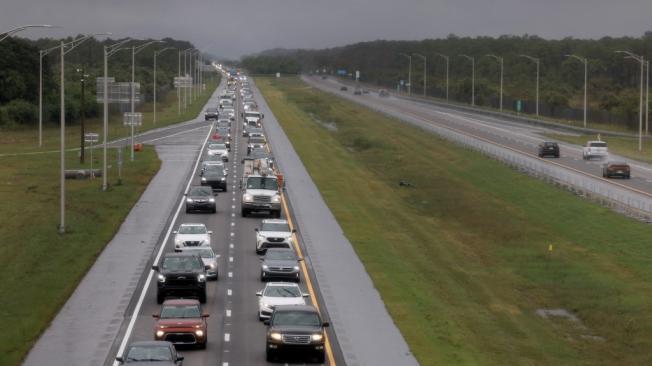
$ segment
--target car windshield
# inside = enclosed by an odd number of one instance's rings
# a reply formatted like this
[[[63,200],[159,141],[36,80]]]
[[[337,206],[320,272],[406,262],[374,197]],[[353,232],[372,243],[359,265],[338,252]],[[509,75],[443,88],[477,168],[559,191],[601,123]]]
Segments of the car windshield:
[[[195,188],[191,188],[188,194],[190,196],[212,196],[212,189],[209,187],[197,187]]]
[[[294,286],[269,286],[265,289],[264,296],[267,297],[301,297],[302,295],[298,287]]]
[[[280,232],[289,232],[290,230],[289,225],[286,223],[269,223],[263,222],[262,226],[261,227],[261,231]]]
[[[209,155],[205,157],[205,161],[222,161],[222,160],[221,156],[217,155]]]
[[[607,143],[605,142],[592,142],[591,144],[590,142],[590,147],[607,147]]]
[[[257,137],[250,137],[249,139],[249,143],[254,144],[261,144],[265,142],[264,138],[255,136]]]
[[[296,256],[292,250],[274,250],[268,249],[268,250],[265,255],[265,259],[268,260],[297,260]]]
[[[316,313],[303,311],[283,311],[274,313],[273,320],[273,325],[278,326],[312,326],[316,327],[321,326],[321,323],[319,317]]]
[[[229,133],[229,129],[227,128],[218,128],[218,130],[217,130],[219,134],[223,136],[227,136]]]
[[[204,248],[200,249],[193,249],[183,251],[185,252],[190,252],[198,254],[201,258],[209,259],[213,259],[215,258],[215,254],[211,248]]]
[[[165,346],[150,345],[152,346],[132,346],[127,353],[126,362],[153,361],[172,361],[172,354],[170,348]]]
[[[214,166],[208,165],[205,170],[204,175],[224,175],[224,172],[222,166],[219,166],[213,165]]]
[[[201,316],[201,311],[198,305],[164,305],[162,309],[160,314],[160,318],[164,319],[169,318],[197,318]]]
[[[245,112],[245,117],[247,117],[260,118],[260,114],[256,112],[247,112],[246,114]]]
[[[164,259],[162,267],[167,270],[172,271],[186,271],[199,270],[203,268],[203,263],[201,263],[194,257],[169,257]]]
[[[226,148],[225,144],[210,144],[209,147],[209,149],[214,150],[226,150]]]
[[[227,113],[235,113],[234,109],[230,108],[224,108],[224,112]]]
[[[555,146],[558,144],[554,142],[545,142],[544,145],[547,146]]]
[[[182,225],[178,231],[179,234],[206,234],[207,230],[205,226],[203,225]]]
[[[277,181],[275,178],[263,177],[251,177],[247,179],[247,189],[256,189],[277,190],[278,188]]]

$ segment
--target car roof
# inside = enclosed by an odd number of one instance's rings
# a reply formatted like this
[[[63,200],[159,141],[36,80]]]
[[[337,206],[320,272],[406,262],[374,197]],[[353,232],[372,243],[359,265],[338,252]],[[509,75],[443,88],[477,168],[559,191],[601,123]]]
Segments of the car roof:
[[[203,223],[183,223],[179,225],[182,226],[200,226],[205,227],[207,226]]]
[[[195,257],[199,256],[195,253],[191,253],[182,251],[180,252],[167,252],[163,255],[166,257]]]
[[[170,300],[165,300],[162,305],[162,306],[169,305],[200,305],[200,302],[196,299],[168,299]]]
[[[294,282],[268,282],[266,285],[266,287],[273,286],[285,286],[296,287],[300,287],[299,284],[298,284]]]
[[[165,346],[174,348],[172,343],[171,343],[167,341],[135,341],[130,344],[130,348],[132,346],[160,346],[165,345]]]
[[[319,314],[319,313],[315,307],[311,305],[276,305],[274,311],[293,311],[310,312]]]
[[[623,161],[610,161],[606,164],[619,165],[628,165],[628,163]]]
[[[262,223],[272,223],[287,224],[288,222],[287,220],[281,219],[264,219],[263,218]]]
[[[290,251],[294,253],[294,249],[290,248],[285,248],[275,247],[273,248],[269,248],[267,249],[267,253],[269,253],[271,251],[281,251],[286,252]]]

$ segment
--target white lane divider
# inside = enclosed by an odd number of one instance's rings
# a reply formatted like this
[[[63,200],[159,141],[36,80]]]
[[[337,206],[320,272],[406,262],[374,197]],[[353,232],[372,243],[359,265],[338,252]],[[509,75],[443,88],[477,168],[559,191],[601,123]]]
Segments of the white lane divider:
[[[233,277],[233,273],[232,272],[228,272],[228,277],[231,278]]]
[[[231,311],[232,310],[228,309],[226,311],[226,317],[231,317]]]
[[[234,258],[233,257],[229,257],[229,262],[233,262],[234,260]]]
[[[232,290],[231,289],[227,289],[227,296],[232,296]]]
[[[232,243],[228,246],[230,246],[230,249],[234,249],[234,244]]]
[[[225,333],[224,336],[224,341],[226,342],[230,342],[230,333]]]

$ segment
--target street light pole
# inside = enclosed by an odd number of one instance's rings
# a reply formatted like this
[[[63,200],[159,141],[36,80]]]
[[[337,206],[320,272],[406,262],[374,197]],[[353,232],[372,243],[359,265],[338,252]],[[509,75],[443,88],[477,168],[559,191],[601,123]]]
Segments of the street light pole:
[[[650,83],[649,74],[650,62],[648,59],[646,62],[646,89],[645,96],[646,94],[645,101],[645,134],[648,135],[648,131],[649,111],[649,81]]]
[[[178,108],[178,114],[180,117],[181,113],[181,91],[180,86],[177,86],[177,90]],[[182,52],[179,48],[178,53],[178,77],[180,78],[181,76],[181,52]],[[180,79],[179,80],[180,83]]]
[[[463,57],[471,61],[472,69],[472,88],[471,105],[475,107],[475,58],[467,55],[461,54],[460,57]]]
[[[523,57],[528,59],[532,61],[536,64],[536,116],[539,116],[539,86],[540,64],[540,60],[541,59],[526,55],[519,55],[519,57]]]
[[[504,62],[504,58],[492,54],[488,54],[485,56],[493,58],[499,62],[500,66],[500,95],[499,93],[500,105],[499,109],[502,113],[503,109],[503,88]]]
[[[643,56],[636,55],[631,52],[627,51],[614,51],[617,53],[625,54],[626,56],[625,58],[633,59],[640,63],[640,86],[639,109],[639,131],[638,148],[639,152],[642,151],[642,143],[643,115],[644,111],[643,104],[643,96],[644,74],[644,67],[646,63]]]
[[[427,56],[416,53],[414,55],[422,59],[423,59],[424,63],[423,80],[423,95],[424,99],[426,97],[427,81]]]
[[[567,54],[566,57],[574,58],[583,63],[584,69],[584,99],[583,104],[584,102],[583,110],[584,108],[583,115],[583,127],[586,128],[587,126],[587,96],[588,74],[588,59],[583,57],[575,56],[577,55]]]
[[[407,57],[409,61],[408,78],[408,95],[411,96],[411,90],[412,82],[411,84],[412,65],[412,56],[404,53],[400,53],[398,54]]]
[[[42,24],[38,25],[26,25],[18,27],[15,28],[5,32],[0,33],[0,42],[11,36],[16,33],[27,29],[30,28],[55,28],[55,26],[45,24]]]
[[[157,94],[157,56],[165,51],[173,49],[172,47],[167,47],[160,50],[154,52],[153,73],[153,124],[156,124],[156,120]]]
[[[446,63],[446,100],[448,103],[449,99],[449,65],[450,57],[446,55],[439,53],[435,54],[445,59]]]

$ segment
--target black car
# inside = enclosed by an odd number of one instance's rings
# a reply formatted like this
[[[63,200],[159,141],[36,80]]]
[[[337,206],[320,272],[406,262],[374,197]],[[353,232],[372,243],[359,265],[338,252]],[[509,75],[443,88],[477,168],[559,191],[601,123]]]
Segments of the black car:
[[[216,108],[207,108],[205,112],[205,121],[213,120],[217,120],[219,116],[219,110]]]
[[[131,343],[125,350],[122,356],[116,357],[116,361],[129,366],[143,366],[147,365],[168,366],[181,366],[184,357],[177,354],[175,347],[172,343],[165,341],[140,341]]]
[[[551,156],[558,158],[560,157],[560,151],[558,143],[546,141],[547,142],[543,142],[538,145],[538,156],[540,157]]]
[[[221,166],[212,165],[208,165],[202,172],[201,181],[201,186],[210,186],[213,190],[220,189],[227,193],[227,174]]]
[[[208,269],[199,255],[195,253],[187,252],[171,252],[164,255],[160,265],[153,265],[152,268],[158,272],[157,291],[157,303],[161,304],[168,295],[183,296],[196,296],[201,303],[206,303],[206,270]]]
[[[297,354],[307,354],[315,357],[318,363],[323,363],[325,360],[325,328],[329,326],[329,323],[322,320],[320,314],[313,306],[305,305],[277,305],[269,320],[264,321],[267,326],[266,357],[267,361],[273,361],[282,353],[291,353],[293,357]]]
[[[348,87],[344,86],[341,86],[340,89],[340,91],[348,91]]]
[[[206,211],[216,213],[216,199],[211,187],[197,186],[191,186],[186,196],[186,213],[189,213],[193,211]]]
[[[303,260],[302,258],[298,258],[293,249],[289,248],[268,248],[264,256],[259,259],[262,261],[260,275],[261,281],[267,281],[271,279],[288,280],[299,282],[300,280],[300,272],[299,261]]]

